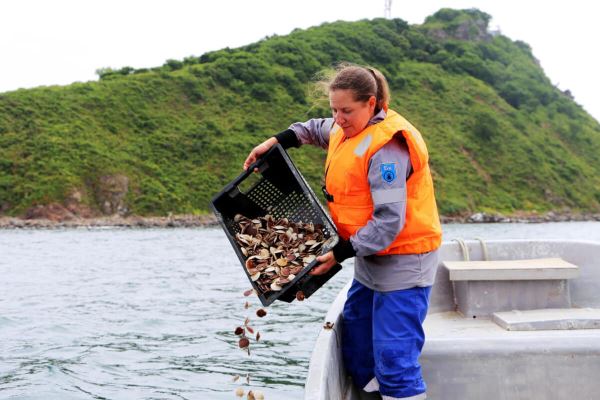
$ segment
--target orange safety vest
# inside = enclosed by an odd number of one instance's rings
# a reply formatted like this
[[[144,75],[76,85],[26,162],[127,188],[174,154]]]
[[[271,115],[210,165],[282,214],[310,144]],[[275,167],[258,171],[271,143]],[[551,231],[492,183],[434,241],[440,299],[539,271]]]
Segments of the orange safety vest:
[[[356,136],[347,138],[337,123],[331,130],[325,172],[325,181],[327,192],[333,196],[333,201],[328,202],[331,215],[340,236],[346,240],[370,220],[374,209],[368,178],[369,159],[398,133],[403,135],[407,143],[413,171],[406,183],[407,197],[405,224],[402,230],[391,244],[377,255],[398,254],[419,254],[435,250],[441,245],[441,227],[434,194],[433,183],[428,162],[428,152],[424,141],[418,130],[398,113],[388,109],[386,118],[379,123],[369,126]]]

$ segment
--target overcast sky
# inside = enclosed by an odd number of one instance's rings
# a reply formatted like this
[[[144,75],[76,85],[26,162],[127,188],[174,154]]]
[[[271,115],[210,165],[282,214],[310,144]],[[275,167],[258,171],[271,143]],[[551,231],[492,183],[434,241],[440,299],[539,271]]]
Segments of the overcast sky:
[[[273,34],[285,35],[295,28],[305,28],[329,21],[383,17],[385,0],[299,0],[294,2],[282,0],[224,0],[220,1],[182,0],[6,0],[0,2],[0,92],[43,85],[66,84],[76,81],[96,80],[95,70],[99,68],[131,66],[136,68],[160,66],[168,59],[179,59],[226,47],[235,47],[251,43]],[[600,5],[594,0],[547,1],[503,0],[444,1],[440,0],[392,1],[392,15],[412,23],[422,23],[425,17],[443,7],[462,8],[478,8],[492,15],[492,28],[499,27],[503,34],[529,43],[551,81],[563,90],[569,89],[580,104],[600,121],[600,53],[598,49]]]

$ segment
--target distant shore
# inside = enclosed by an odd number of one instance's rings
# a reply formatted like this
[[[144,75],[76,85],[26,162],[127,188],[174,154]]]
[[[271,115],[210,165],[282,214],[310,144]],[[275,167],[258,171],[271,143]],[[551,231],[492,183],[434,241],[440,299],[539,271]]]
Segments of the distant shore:
[[[0,229],[50,229],[73,228],[97,228],[106,227],[129,228],[178,228],[209,227],[219,225],[216,216],[210,215],[176,215],[160,217],[125,216],[111,216],[87,218],[74,218],[59,220],[55,220],[39,218],[35,219],[28,219],[12,217],[0,217]],[[445,224],[452,223],[533,223],[579,221],[600,221],[600,213],[549,212],[542,214],[521,212],[510,215],[506,215],[481,212],[463,216],[440,216],[441,221]]]
[[[174,216],[156,217],[128,216],[113,216],[82,218],[72,218],[60,220],[54,220],[41,218],[31,219],[8,217],[0,217],[0,229],[38,229],[83,228],[118,227],[123,228],[167,228],[190,227],[206,227],[218,225],[218,219],[213,215],[172,215]]]

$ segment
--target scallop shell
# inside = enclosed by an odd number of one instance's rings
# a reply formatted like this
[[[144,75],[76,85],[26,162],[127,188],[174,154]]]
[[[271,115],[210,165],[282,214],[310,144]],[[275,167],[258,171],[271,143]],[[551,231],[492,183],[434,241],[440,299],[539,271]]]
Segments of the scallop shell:
[[[316,259],[316,256],[314,255],[309,255],[303,258],[303,261],[305,264],[309,264]]]
[[[286,258],[280,258],[276,260],[277,265],[281,267],[283,267],[287,266],[288,262]]]
[[[251,280],[253,281],[257,281],[260,277],[261,276],[261,272],[260,271],[258,272],[254,273],[256,274],[251,275]]]

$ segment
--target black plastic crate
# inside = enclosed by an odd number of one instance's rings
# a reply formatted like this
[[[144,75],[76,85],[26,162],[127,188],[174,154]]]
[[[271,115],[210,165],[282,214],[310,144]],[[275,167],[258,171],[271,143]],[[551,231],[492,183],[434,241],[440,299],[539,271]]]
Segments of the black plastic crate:
[[[259,294],[259,298],[264,307],[276,300],[290,302],[295,299],[297,291],[302,291],[307,299],[310,296],[342,268],[338,263],[326,274],[317,276],[307,275],[308,271],[318,264],[316,260],[303,268],[290,283],[286,284],[280,291],[262,294],[249,275],[245,266],[245,258],[234,236],[241,231],[234,220],[235,214],[241,214],[251,219],[269,214],[276,218],[286,218],[291,221],[318,224],[322,225],[327,244],[323,246],[321,254],[331,250],[339,239],[335,226],[321,205],[313,192],[282,147],[278,143],[247,170],[230,183],[212,199],[211,206],[235,251],[252,286]],[[259,169],[255,174],[254,169]]]

